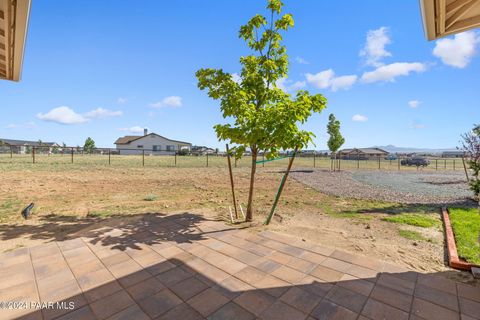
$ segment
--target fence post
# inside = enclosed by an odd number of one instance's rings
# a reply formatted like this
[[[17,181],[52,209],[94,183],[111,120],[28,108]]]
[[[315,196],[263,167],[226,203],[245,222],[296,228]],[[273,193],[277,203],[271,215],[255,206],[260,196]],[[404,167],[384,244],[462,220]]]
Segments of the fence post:
[[[13,158],[13,150],[11,144],[10,147],[10,158]]]
[[[177,152],[175,152],[175,168],[177,165]]]
[[[457,160],[453,159],[453,169],[455,172],[456,168],[456,161]]]
[[[381,168],[380,155],[378,155],[378,168],[380,171]]]
[[[444,159],[444,170],[446,170],[446,165],[447,161],[448,160]]]
[[[32,163],[35,163],[35,148],[33,145],[32,150]]]
[[[314,169],[316,166],[316,152],[314,152],[313,161],[314,159],[313,164]]]
[[[142,165],[144,168],[145,164],[145,149],[142,149]]]
[[[262,154],[262,167],[266,166],[265,165],[264,159],[265,161],[264,156],[264,151]]]
[[[438,168],[438,159],[435,159],[435,169],[437,172]]]
[[[237,167],[237,159],[235,156],[235,162],[234,160],[235,164],[234,163],[235,167],[236,169]]]
[[[397,160],[398,160],[397,163],[398,161],[397,167],[398,165],[398,170],[402,169],[401,168],[401,161],[399,156]]]
[[[111,163],[111,150],[109,147],[108,154],[108,162],[110,166]]]
[[[206,167],[209,167],[209,155],[207,152],[206,157]]]

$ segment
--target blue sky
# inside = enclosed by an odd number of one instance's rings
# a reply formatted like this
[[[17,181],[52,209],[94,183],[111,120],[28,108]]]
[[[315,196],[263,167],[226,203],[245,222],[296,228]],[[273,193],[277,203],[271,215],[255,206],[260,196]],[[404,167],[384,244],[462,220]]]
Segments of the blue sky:
[[[145,127],[161,135],[195,144],[222,148],[225,142],[218,142],[212,126],[223,122],[217,102],[210,99],[196,87],[195,71],[203,67],[221,68],[232,73],[239,72],[238,58],[248,53],[245,44],[237,37],[239,27],[256,13],[264,13],[265,1],[252,0],[232,1],[138,1],[111,0],[69,1],[52,0],[48,1],[33,1],[21,83],[0,81],[0,137],[62,142],[72,145],[82,145],[88,135],[100,146],[111,147],[117,138]],[[294,15],[295,27],[284,36],[291,62],[289,78],[278,84],[292,93],[299,88],[326,95],[329,107],[321,114],[313,116],[305,127],[317,134],[316,149],[326,149],[326,124],[329,113],[334,113],[342,124],[342,131],[346,139],[345,148],[392,144],[399,146],[440,148],[457,146],[460,134],[469,130],[479,119],[480,92],[478,88],[480,31],[473,31],[435,42],[426,42],[422,27],[418,1],[347,1],[285,0],[285,11]]]

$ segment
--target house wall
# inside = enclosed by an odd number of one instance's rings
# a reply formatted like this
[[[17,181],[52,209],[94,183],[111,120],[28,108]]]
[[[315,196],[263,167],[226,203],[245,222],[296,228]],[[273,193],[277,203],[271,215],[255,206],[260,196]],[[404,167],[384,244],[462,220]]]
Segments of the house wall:
[[[120,155],[142,154],[142,150],[145,149],[145,154],[152,154],[156,155],[169,154],[174,154],[182,148],[187,148],[190,150],[192,144],[182,143],[178,143],[180,142],[170,140],[154,134],[151,134],[131,142],[128,144],[122,144],[116,145],[116,149],[119,151]],[[171,150],[167,150],[167,146],[172,146]],[[152,151],[157,147],[158,151]]]

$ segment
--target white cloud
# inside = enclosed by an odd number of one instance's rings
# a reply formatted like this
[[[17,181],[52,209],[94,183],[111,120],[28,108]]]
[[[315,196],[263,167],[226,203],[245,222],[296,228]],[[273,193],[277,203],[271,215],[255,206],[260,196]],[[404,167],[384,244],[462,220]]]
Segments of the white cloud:
[[[123,111],[117,110],[119,111],[115,111],[107,109],[102,108],[98,108],[88,112],[84,115],[87,118],[91,119],[95,118],[100,119],[111,117],[123,116]]]
[[[148,104],[150,105],[148,106],[155,108],[170,107],[174,107],[174,108],[183,106],[182,105],[182,98],[179,96],[170,96],[166,97],[162,100],[158,102]]]
[[[364,122],[368,121],[368,117],[363,115],[357,114],[352,117],[352,119],[353,121],[358,122]]]
[[[380,82],[378,81],[393,82],[397,76],[406,76],[413,72],[420,73],[426,71],[427,68],[425,64],[417,62],[410,63],[404,62],[398,62],[390,64],[381,66],[376,69],[372,71],[363,73],[361,78],[362,82],[367,83]]]
[[[423,124],[421,124],[415,121],[412,121],[410,125],[411,128],[416,130],[419,129],[424,129],[426,126]]]
[[[67,106],[63,106],[52,109],[49,112],[45,114],[39,113],[37,114],[37,118],[44,121],[48,121],[66,125],[79,124],[84,123],[88,121],[88,119],[82,115],[75,112],[74,110]]]
[[[286,78],[280,78],[275,84],[278,88],[286,92],[295,91],[303,88],[306,86],[306,82],[304,81],[297,81],[293,83],[293,81],[289,80]]]
[[[378,67],[384,64],[381,61],[383,58],[391,56],[391,53],[385,50],[385,45],[392,43],[388,33],[388,27],[382,27],[375,30],[368,30],[367,35],[366,42],[364,48],[360,52],[360,56],[365,57],[367,65]]]
[[[408,102],[408,105],[412,108],[418,108],[421,103],[421,101],[416,100],[412,100]]]
[[[148,130],[148,128],[146,128],[139,126],[132,126],[134,127],[126,128],[120,128],[119,131],[124,131],[134,133],[143,133],[145,128],[146,129]]]
[[[310,63],[301,57],[297,56],[295,59],[296,62],[300,64],[308,64]]]
[[[336,91],[342,89],[347,89],[351,87],[352,85],[356,83],[358,77],[355,75],[349,75],[345,76],[342,76],[333,78],[332,80],[331,87],[332,91]]]
[[[438,40],[433,51],[433,55],[441,59],[444,64],[458,68],[463,68],[467,66],[476,52],[476,48],[480,41],[480,37],[473,30],[455,35],[454,38],[449,38]]]
[[[31,129],[36,127],[36,124],[32,121],[21,124],[18,124],[12,123],[5,126],[6,129],[10,129],[21,128]]]
[[[48,121],[67,125],[71,125],[85,123],[93,119],[102,119],[110,117],[115,117],[123,115],[123,111],[117,110],[117,111],[101,108],[95,109],[83,114],[80,114],[76,112],[71,108],[67,106],[62,106],[53,109],[46,113],[38,113],[37,118],[44,121]]]
[[[117,99],[117,103],[119,104],[123,104],[127,102],[129,100],[126,98],[120,97]]]
[[[325,89],[330,88],[333,92],[341,89],[349,89],[352,85],[356,83],[358,77],[355,75],[349,75],[336,77],[335,73],[332,69],[328,69],[315,74],[306,73],[306,79],[308,83],[320,89]]]

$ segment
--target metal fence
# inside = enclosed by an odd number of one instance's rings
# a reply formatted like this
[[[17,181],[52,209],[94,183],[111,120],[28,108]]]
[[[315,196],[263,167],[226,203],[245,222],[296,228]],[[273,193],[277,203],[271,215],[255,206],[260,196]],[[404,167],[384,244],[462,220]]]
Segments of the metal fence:
[[[50,164],[54,165],[67,164],[105,166],[148,167],[227,167],[227,157],[223,154],[187,155],[181,155],[175,152],[168,153],[149,149],[135,149],[135,154],[125,155],[126,149],[95,148],[87,151],[77,147],[71,147],[55,148],[47,146],[0,146],[0,165],[12,164]],[[336,168],[352,170],[418,170],[449,171],[464,170],[464,163],[462,158],[444,158],[426,157],[431,163],[424,167],[402,165],[402,161],[408,157],[400,157],[394,160],[388,160],[381,157],[365,159],[337,159]],[[294,166],[298,168],[318,168],[329,169],[333,168],[334,162],[329,155],[312,153],[304,154],[300,153],[295,160]],[[289,157],[257,164],[260,167],[287,167]],[[234,167],[251,167],[251,156],[245,156],[240,159],[231,161]],[[266,155],[259,155],[257,161],[266,160]],[[127,152],[133,152],[129,148]]]

